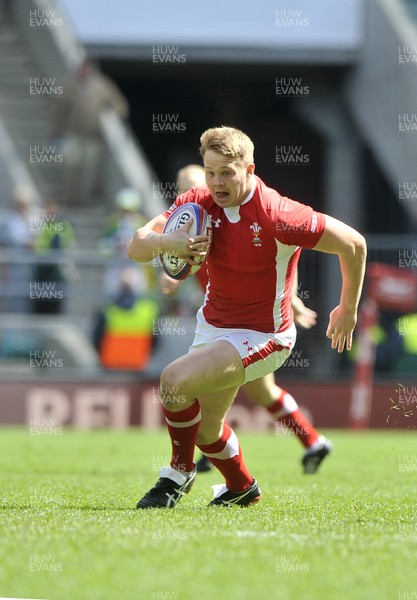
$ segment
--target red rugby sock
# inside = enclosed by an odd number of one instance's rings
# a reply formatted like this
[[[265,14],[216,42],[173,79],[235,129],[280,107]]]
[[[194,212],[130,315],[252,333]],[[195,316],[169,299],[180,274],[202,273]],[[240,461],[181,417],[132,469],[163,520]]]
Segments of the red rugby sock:
[[[252,484],[253,478],[250,474],[243,460],[240,445],[236,435],[228,425],[224,423],[221,437],[216,442],[206,445],[197,444],[198,448],[208,457],[210,461],[222,474],[225,478],[227,488],[234,492],[239,492],[245,490]]]
[[[286,390],[282,389],[279,397],[271,406],[267,408],[268,412],[275,416],[276,421],[293,431],[294,435],[297,437],[304,447],[309,448],[319,439],[319,434],[316,430],[299,409],[295,400]]]
[[[191,472],[194,468],[194,463],[193,459],[196,441],[197,436],[200,424],[201,416],[200,406],[197,400],[189,407],[177,412],[172,412],[162,407],[171,440],[172,448],[171,468],[172,467],[180,471]]]

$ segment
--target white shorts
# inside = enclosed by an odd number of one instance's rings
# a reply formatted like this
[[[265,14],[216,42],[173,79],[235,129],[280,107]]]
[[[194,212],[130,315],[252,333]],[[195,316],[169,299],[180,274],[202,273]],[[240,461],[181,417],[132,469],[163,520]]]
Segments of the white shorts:
[[[276,333],[264,333],[248,329],[218,328],[206,322],[201,307],[197,314],[197,325],[194,339],[190,350],[221,340],[225,340],[231,343],[236,349],[241,357],[245,372],[244,383],[255,380],[280,368],[285,361],[290,355],[296,341],[296,328],[294,324],[284,332]]]

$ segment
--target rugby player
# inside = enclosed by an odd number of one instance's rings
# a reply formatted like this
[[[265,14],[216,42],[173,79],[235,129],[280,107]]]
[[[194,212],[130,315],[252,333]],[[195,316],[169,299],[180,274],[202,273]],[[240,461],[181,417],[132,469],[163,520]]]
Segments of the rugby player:
[[[249,399],[255,404],[267,410],[270,415],[274,418],[276,423],[290,430],[299,441],[305,449],[301,462],[304,473],[313,474],[317,472],[321,463],[332,450],[332,444],[317,431],[299,409],[297,402],[288,391],[276,385],[273,372],[263,377],[244,384],[242,388]],[[178,194],[182,194],[194,187],[205,186],[205,172],[203,166],[196,164],[188,164],[177,172],[176,185]],[[297,296],[298,288],[298,278],[296,273],[293,286],[292,307],[294,314],[294,322],[307,330],[316,325],[317,313],[305,306],[301,298]],[[162,270],[161,281],[161,287],[166,295],[171,295],[175,293],[182,282],[171,278]],[[208,283],[207,264],[203,263],[200,269],[195,276],[203,291],[205,291]],[[197,472],[208,472],[214,468],[209,458],[202,454],[200,459],[196,462]]]
[[[172,253],[195,264],[195,260],[207,254],[209,238],[203,234],[192,237],[188,234],[189,222],[169,234],[161,234],[167,219],[176,207],[188,202],[200,203],[211,216],[213,227],[212,243],[207,260],[209,282],[202,307],[198,311],[195,338],[189,353],[170,363],[161,373],[160,394],[172,448],[171,464],[161,469],[159,480],[138,503],[137,508],[172,508],[192,486],[197,472],[193,457],[196,444],[224,476],[225,484],[217,487],[211,505],[224,506],[253,504],[261,498],[260,486],[245,465],[237,436],[225,421],[225,416],[240,386],[273,372],[285,362],[295,344],[296,333],[291,306],[293,282],[301,249],[305,248],[338,255],[343,283],[339,303],[330,313],[326,335],[331,341],[331,347],[341,353],[346,348],[350,351],[365,270],[366,244],[362,235],[343,222],[282,196],[255,175],[254,144],[244,132],[231,127],[214,127],[202,133],[200,150],[206,175],[206,187],[192,189],[176,198],[172,206],[136,232],[128,247],[129,258],[141,262],[151,261],[157,254]]]

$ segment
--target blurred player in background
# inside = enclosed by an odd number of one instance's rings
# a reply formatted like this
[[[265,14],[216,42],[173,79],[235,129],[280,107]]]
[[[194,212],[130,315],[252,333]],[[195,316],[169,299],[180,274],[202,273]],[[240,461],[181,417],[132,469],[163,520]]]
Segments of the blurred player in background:
[[[195,265],[197,259],[207,255],[209,240],[207,235],[189,236],[190,221],[169,234],[161,234],[167,219],[177,207],[189,202],[197,202],[210,214],[213,226],[212,242],[207,263],[209,282],[203,305],[198,311],[196,334],[190,352],[168,365],[161,374],[160,394],[172,446],[171,466],[161,468],[159,481],[138,503],[138,508],[172,508],[192,487],[196,474],[194,452],[196,444],[224,476],[225,485],[216,486],[215,496],[209,505],[224,506],[237,505],[244,506],[257,502],[262,495],[258,484],[245,465],[237,436],[224,420],[240,386],[271,373],[281,366],[289,356],[295,343],[296,333],[291,306],[293,282],[301,249],[306,248],[337,255],[340,262],[342,281],[340,303],[331,311],[326,336],[331,339],[331,347],[341,353],[345,347],[350,351],[365,270],[366,244],[363,236],[347,225],[310,207],[281,196],[255,176],[254,145],[245,133],[230,127],[217,127],[205,131],[200,138],[200,150],[206,174],[206,186],[192,189],[178,197],[170,208],[137,231],[128,248],[129,258],[144,263],[163,253],[173,254]]]
[[[331,443],[319,434],[299,409],[295,399],[284,389],[276,385],[273,373],[244,384],[242,388],[250,400],[255,404],[266,409],[277,422],[290,429],[306,449],[302,461],[304,472],[310,474],[316,473],[322,461],[330,452],[332,447]],[[184,167],[177,173],[177,187],[178,195],[184,194],[193,187],[205,186],[205,172],[203,166],[192,164]],[[310,329],[316,324],[317,316],[316,312],[306,307],[301,299],[297,295],[298,279],[295,275],[294,280],[292,304],[295,323],[306,329]],[[166,295],[171,295],[176,292],[181,282],[171,278],[162,271],[161,280],[161,288]],[[208,282],[207,265],[205,262],[195,276],[205,292]],[[197,472],[209,472],[213,467],[209,459],[203,454],[196,464]]]

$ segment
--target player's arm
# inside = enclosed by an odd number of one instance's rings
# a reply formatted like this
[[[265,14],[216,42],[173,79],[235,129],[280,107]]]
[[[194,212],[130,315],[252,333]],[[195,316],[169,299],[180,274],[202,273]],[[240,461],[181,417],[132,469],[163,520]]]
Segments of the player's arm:
[[[164,215],[161,214],[151,220],[145,225],[137,230],[128,245],[127,252],[129,258],[138,262],[148,262],[163,251],[162,244],[162,240],[163,236],[162,231],[167,219]]]
[[[364,280],[366,260],[366,241],[361,234],[346,224],[326,214],[326,223],[324,231],[318,243],[314,246],[314,250],[338,255],[340,263],[342,278],[342,287],[339,305],[330,313],[329,323],[326,335],[332,339],[332,348],[342,352],[345,346],[349,351],[351,348],[353,331],[356,325],[358,306]]]
[[[146,262],[163,253],[175,254],[181,258],[187,258],[188,263],[198,265],[188,257],[199,257],[206,254],[206,247],[209,240],[208,236],[200,235],[192,238],[188,235],[188,231],[191,225],[191,219],[176,230],[168,234],[161,234],[167,219],[163,214],[160,214],[145,225],[137,230],[134,235],[127,248],[127,253],[130,258],[138,262]]]

